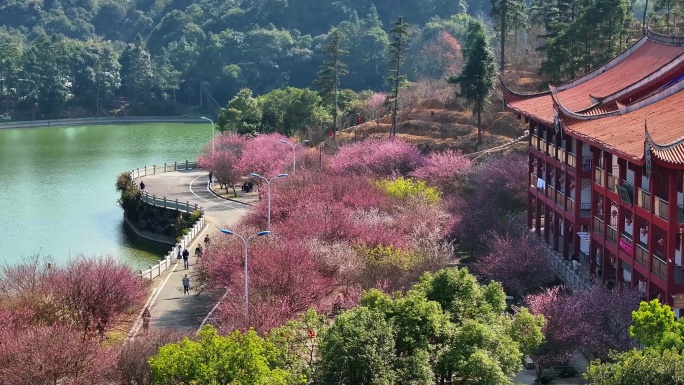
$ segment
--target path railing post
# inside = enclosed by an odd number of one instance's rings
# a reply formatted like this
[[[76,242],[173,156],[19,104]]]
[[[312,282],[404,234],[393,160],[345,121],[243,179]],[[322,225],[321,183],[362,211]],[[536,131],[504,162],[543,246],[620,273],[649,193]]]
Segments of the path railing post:
[[[153,175],[157,174],[156,173],[156,165],[153,165]]]
[[[188,170],[188,160],[186,160],[185,169]]]
[[[147,168],[145,165],[144,170],[145,176],[147,176]]]
[[[168,172],[167,171],[167,163],[164,163],[164,173]]]
[[[163,199],[163,207],[166,208],[167,208],[167,199],[165,196]]]
[[[174,162],[174,171],[177,171],[177,162]]]

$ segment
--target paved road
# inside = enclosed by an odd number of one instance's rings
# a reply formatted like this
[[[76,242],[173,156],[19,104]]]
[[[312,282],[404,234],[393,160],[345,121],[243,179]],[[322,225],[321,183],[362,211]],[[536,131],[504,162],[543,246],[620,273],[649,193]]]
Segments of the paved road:
[[[192,277],[193,267],[196,261],[194,252],[197,242],[202,242],[207,233],[212,238],[220,237],[219,228],[230,228],[246,213],[249,206],[215,197],[207,188],[208,176],[205,171],[197,170],[173,172],[147,176],[136,180],[138,183],[141,179],[145,183],[146,191],[157,196],[183,202],[188,201],[192,204],[196,203],[205,209],[206,223],[205,228],[188,249],[191,254],[189,270],[184,270],[182,261],[163,274],[154,284],[154,291],[151,301],[151,328],[197,329],[205,317],[214,305],[217,299],[205,293],[198,296],[191,290],[191,296],[183,295],[181,280],[184,274]],[[193,283],[191,278],[191,288]]]

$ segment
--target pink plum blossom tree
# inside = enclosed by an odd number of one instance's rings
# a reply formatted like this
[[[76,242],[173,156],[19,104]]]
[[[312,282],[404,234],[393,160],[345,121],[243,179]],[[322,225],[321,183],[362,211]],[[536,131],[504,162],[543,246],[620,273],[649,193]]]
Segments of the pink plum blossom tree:
[[[386,139],[370,138],[342,147],[332,160],[330,168],[333,173],[342,174],[348,173],[358,175],[378,177],[386,177],[406,175],[422,165],[424,161],[424,157],[416,147],[405,141],[394,139]]]
[[[460,151],[447,150],[442,152],[433,153],[426,157],[423,164],[414,170],[410,175],[416,178],[424,180],[431,185],[437,187],[446,193],[451,193],[455,191],[455,185],[459,176],[463,173],[469,171],[471,164],[471,160]]]
[[[374,120],[379,126],[379,118],[383,115],[386,108],[386,103],[387,95],[383,93],[373,93],[364,101],[363,108],[363,112],[364,116],[367,121],[371,121]]]
[[[490,245],[488,254],[478,260],[476,264],[476,271],[481,274],[493,280],[500,281],[507,293],[517,296],[533,293],[546,286],[553,281],[555,277],[550,265],[550,261],[546,251],[535,237],[529,233],[511,230],[503,234],[490,231],[487,235],[487,241]]]
[[[228,188],[232,188],[234,195],[238,196],[234,186],[238,184],[245,173],[240,161],[246,146],[246,140],[243,136],[232,133],[227,133],[214,138],[214,147],[210,146],[198,157],[198,165],[203,168],[213,173],[215,180],[228,191]]]
[[[280,142],[280,140],[292,141],[285,136],[277,133],[260,135],[245,141],[244,149],[240,157],[239,168],[243,171],[244,175],[248,175],[252,173],[256,173],[268,178],[273,177],[279,173],[286,172],[285,168],[292,164],[292,151],[291,147]],[[297,149],[301,152],[301,146]]]

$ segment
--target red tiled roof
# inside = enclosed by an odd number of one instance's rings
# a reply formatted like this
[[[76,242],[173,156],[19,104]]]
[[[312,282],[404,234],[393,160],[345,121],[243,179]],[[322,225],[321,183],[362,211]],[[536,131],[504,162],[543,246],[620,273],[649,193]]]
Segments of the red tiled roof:
[[[684,46],[669,45],[648,40],[638,48],[634,52],[612,67],[584,82],[557,93],[556,97],[567,109],[574,112],[587,109],[593,106],[590,95],[599,99],[610,95],[644,78],[665,65],[684,52]],[[508,107],[520,113],[548,124],[553,124],[553,101],[551,95],[545,95],[527,99],[511,101]]]
[[[662,145],[676,142],[684,137],[684,95],[684,91],[680,91],[659,101],[623,115],[612,116],[599,119],[575,122],[565,126],[569,132],[587,140],[596,142],[606,148],[611,149],[633,160],[640,161],[644,155],[644,147],[645,139],[644,126],[647,122],[649,133],[654,143]],[[666,151],[659,150],[652,152],[658,157],[664,160],[680,163],[684,161],[684,157],[677,156],[678,150],[673,149]]]

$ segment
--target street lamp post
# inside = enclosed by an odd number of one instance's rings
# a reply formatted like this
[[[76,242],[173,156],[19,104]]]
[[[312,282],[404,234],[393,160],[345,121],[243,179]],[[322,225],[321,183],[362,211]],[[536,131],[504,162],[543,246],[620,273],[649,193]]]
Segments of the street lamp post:
[[[243,249],[244,269],[245,278],[244,279],[244,288],[245,308],[246,320],[249,325],[249,319],[248,300],[249,296],[248,285],[248,242],[252,239],[258,236],[263,236],[268,235],[272,232],[268,231],[261,231],[246,238],[231,231],[226,229],[221,229],[220,231],[225,234],[232,235],[236,236],[242,240],[244,245]]]
[[[271,182],[274,180],[288,176],[288,174],[280,174],[275,177],[268,179],[260,175],[255,173],[251,173],[250,176],[262,179],[267,182],[268,192],[268,220],[267,220],[269,232],[271,229]]]
[[[214,122],[210,119],[206,117],[201,117],[201,119],[211,122],[212,128],[212,155],[215,151],[214,135],[215,131],[214,126]]]
[[[309,140],[302,140],[301,142],[291,143],[285,140],[280,140],[281,143],[283,143],[287,144],[292,148],[293,152],[293,169],[292,173],[295,174],[296,168],[296,146],[299,144],[305,144],[309,142]]]

